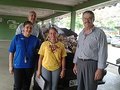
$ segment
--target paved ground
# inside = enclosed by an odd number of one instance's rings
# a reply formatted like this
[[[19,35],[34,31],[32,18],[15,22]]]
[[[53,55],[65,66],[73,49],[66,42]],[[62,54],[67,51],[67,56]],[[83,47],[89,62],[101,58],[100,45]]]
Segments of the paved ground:
[[[13,75],[10,75],[8,71],[8,50],[9,42],[1,42],[0,40],[0,90],[14,90],[12,89],[13,87]],[[108,72],[106,76],[105,75],[104,80],[106,83],[102,85],[99,85],[98,90],[120,90],[120,74],[119,76],[117,69],[118,71],[118,67],[112,65],[108,65],[108,67],[106,68]],[[116,55],[115,50],[113,55],[112,53],[113,56]]]
[[[8,47],[9,43],[7,42],[0,42],[0,90],[12,90],[13,78],[13,76],[9,74],[8,69]]]

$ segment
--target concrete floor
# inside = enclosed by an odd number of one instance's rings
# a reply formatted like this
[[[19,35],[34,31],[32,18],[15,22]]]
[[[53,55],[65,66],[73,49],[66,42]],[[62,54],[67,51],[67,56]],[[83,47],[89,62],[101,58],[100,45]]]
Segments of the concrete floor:
[[[13,90],[13,75],[10,75],[8,69],[8,52],[9,42],[4,41],[0,41],[0,90]],[[118,71],[118,67],[112,65],[108,65],[107,69],[106,67],[107,71],[107,74],[104,78],[104,80],[106,83],[102,85],[100,85],[98,86],[98,90],[120,90],[120,74],[119,76],[117,69]]]
[[[8,69],[8,50],[9,42],[5,42],[3,41],[1,42],[0,43],[0,90],[12,90],[13,84],[13,75],[10,75]]]
[[[112,65],[108,65],[107,70],[107,75],[105,76],[103,80],[105,81],[105,84],[101,85],[98,86],[98,90],[120,90],[120,75],[119,75],[117,70],[118,68],[117,67]],[[114,69],[114,70],[113,71],[113,69]]]

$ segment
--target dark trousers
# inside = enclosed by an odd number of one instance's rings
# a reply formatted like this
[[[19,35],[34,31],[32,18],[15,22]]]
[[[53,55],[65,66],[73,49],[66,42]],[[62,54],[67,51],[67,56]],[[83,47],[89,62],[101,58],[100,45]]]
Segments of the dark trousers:
[[[29,68],[17,69],[15,67],[14,72],[14,90],[29,90],[30,88],[31,80],[34,70],[33,68]]]

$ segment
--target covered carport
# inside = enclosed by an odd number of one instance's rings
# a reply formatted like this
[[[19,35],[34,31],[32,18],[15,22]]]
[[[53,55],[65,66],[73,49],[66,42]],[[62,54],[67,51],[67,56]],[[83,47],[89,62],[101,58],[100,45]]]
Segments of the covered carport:
[[[33,10],[37,12],[38,20],[39,22],[40,20],[43,24],[45,20],[50,19],[53,24],[54,22],[55,17],[66,14],[66,13],[70,13],[71,15],[70,25],[70,29],[74,31],[75,30],[75,26],[76,12],[78,10],[85,10],[85,8],[89,7],[91,8],[87,8],[93,10],[96,8],[103,7],[105,7],[103,6],[114,4],[118,2],[120,0],[58,0],[60,1],[54,0],[21,0],[23,1],[15,0],[11,0],[13,1],[7,0],[0,0],[0,23],[1,21],[0,30],[0,39],[8,40],[12,39],[13,36],[15,32],[16,27],[22,22],[27,19],[26,18],[28,13],[28,11]],[[7,33],[4,33],[5,32]]]
[[[8,54],[7,50],[9,45],[9,42],[5,42],[11,40],[15,32],[16,27],[22,22],[25,20],[26,20],[26,18],[28,11],[33,10],[34,10],[37,12],[38,16],[38,21],[42,21],[43,24],[44,22],[44,20],[51,19],[51,20],[54,24],[54,17],[66,14],[66,13],[70,13],[71,15],[71,21],[70,26],[71,30],[75,30],[75,26],[76,12],[77,10],[81,10],[82,13],[85,10],[94,10],[94,9],[99,7],[103,7],[107,5],[117,4],[116,3],[120,1],[118,0],[58,0],[60,1],[54,0],[17,0],[0,0],[0,23],[1,21],[0,30],[0,41],[1,39],[0,46],[0,74],[1,72],[0,81],[0,90],[11,90],[13,85],[13,76],[10,75],[8,71]],[[110,88],[108,89],[108,85],[111,85],[111,84],[107,83],[109,84],[105,86],[100,87],[99,90],[114,90],[119,90],[119,83],[115,84],[114,85],[115,81],[112,81],[113,88],[111,89]],[[117,80],[118,77],[110,73],[111,78],[113,78],[113,80]],[[13,26],[8,26],[12,23]],[[109,79],[108,76],[107,78]],[[90,8],[87,8],[88,7]],[[115,77],[112,77],[113,76]],[[109,81],[110,83],[110,80]]]

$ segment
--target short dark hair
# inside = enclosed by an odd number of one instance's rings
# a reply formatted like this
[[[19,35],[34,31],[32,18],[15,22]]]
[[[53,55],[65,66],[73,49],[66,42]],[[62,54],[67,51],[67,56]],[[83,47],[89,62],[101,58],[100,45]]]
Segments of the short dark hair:
[[[86,13],[88,13],[92,15],[93,19],[93,22],[95,20],[95,16],[93,12],[89,10],[84,12],[83,11],[83,15]]]
[[[56,32],[58,33],[58,30],[54,27],[50,27],[48,31],[48,32],[52,29]]]
[[[28,21],[25,21],[23,24],[24,28],[25,26],[26,25],[28,24],[33,25],[32,22]]]

